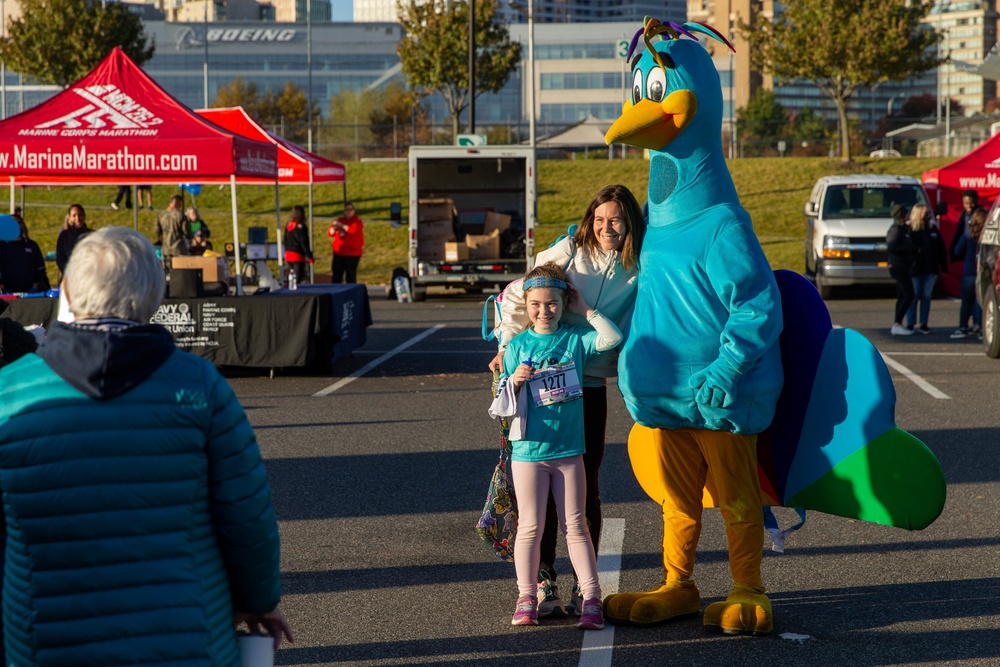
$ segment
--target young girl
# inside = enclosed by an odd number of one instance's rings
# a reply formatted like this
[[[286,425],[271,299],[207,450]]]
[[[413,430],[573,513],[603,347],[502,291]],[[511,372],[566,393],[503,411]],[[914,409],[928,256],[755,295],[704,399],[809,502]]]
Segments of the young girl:
[[[584,602],[578,626],[582,629],[600,629],[604,627],[595,553],[584,515],[586,481],[583,466],[584,440],[581,371],[590,357],[619,345],[622,337],[615,324],[583,302],[578,292],[568,286],[563,269],[549,262],[531,270],[523,281],[527,314],[532,326],[511,340],[503,360],[504,379],[489,413],[494,417],[510,417],[511,469],[518,506],[518,527],[514,556],[519,595],[511,625],[537,625],[537,577],[540,555],[540,536],[545,523],[546,504],[550,489],[555,500],[561,529],[565,535],[571,561],[577,574]],[[559,324],[564,308],[585,317],[592,329]]]

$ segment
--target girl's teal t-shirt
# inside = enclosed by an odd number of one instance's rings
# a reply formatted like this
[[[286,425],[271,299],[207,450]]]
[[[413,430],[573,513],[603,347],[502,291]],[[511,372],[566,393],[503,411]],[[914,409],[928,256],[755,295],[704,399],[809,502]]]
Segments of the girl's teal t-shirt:
[[[525,439],[512,441],[512,460],[525,462],[542,461],[581,455],[585,449],[583,410],[582,398],[538,407],[531,398],[527,383],[519,391],[518,400],[525,402]],[[510,376],[520,364],[530,359],[537,372],[553,366],[564,365],[571,362],[575,365],[577,379],[582,382],[582,370],[586,361],[596,354],[597,331],[561,323],[559,330],[551,334],[538,334],[532,327],[518,335],[510,342],[503,359],[505,375]]]

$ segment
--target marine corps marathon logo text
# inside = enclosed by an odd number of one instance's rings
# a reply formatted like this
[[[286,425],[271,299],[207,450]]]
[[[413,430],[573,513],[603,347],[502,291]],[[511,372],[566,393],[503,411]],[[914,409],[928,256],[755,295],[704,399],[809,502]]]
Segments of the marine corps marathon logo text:
[[[155,127],[164,121],[116,86],[108,84],[75,88],[71,90],[82,98],[82,105],[74,111],[55,119],[18,131],[20,136],[156,136],[158,131]]]

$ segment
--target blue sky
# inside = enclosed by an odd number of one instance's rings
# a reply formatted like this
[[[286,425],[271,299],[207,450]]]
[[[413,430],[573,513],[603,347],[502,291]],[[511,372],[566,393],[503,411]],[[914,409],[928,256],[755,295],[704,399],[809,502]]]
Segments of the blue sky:
[[[333,0],[332,5],[332,21],[353,21],[353,4],[352,0]]]

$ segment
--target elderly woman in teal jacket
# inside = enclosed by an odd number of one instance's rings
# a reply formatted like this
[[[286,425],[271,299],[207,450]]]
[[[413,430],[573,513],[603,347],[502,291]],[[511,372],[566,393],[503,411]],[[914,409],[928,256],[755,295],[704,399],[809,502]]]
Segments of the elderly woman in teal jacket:
[[[263,465],[253,431],[231,388],[209,362],[174,348],[170,332],[150,322],[164,293],[163,274],[151,243],[133,230],[109,226],[79,241],[67,267],[62,287],[75,322],[54,324],[43,347],[0,370],[0,476],[7,527],[3,617],[8,663],[21,666],[50,665],[176,664],[236,667],[240,664],[235,628],[238,622],[274,635],[276,648],[282,635],[291,640],[290,627],[278,607],[280,597],[278,529]]]

